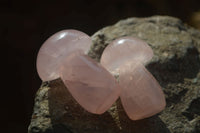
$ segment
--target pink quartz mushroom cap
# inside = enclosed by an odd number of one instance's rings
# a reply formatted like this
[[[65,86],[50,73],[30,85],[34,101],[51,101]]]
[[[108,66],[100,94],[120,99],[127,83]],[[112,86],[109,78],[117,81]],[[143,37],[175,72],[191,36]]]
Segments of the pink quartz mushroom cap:
[[[43,81],[47,81],[56,79],[60,77],[59,72],[60,65],[62,64],[62,60],[64,59],[70,54],[75,51],[80,50],[84,53],[87,54],[92,44],[91,38],[86,34],[82,32],[75,30],[64,30],[57,33],[56,33],[46,40],[42,46],[41,47],[38,53],[36,65],[39,76],[42,80]]]
[[[137,120],[149,117],[163,110],[166,104],[164,94],[160,86],[156,80],[152,75],[145,67],[145,64],[150,61],[153,56],[153,52],[151,48],[143,41],[139,39],[131,37],[122,37],[110,43],[105,49],[103,53],[100,61],[103,66],[109,71],[113,74],[119,74],[119,84],[122,89],[120,94],[120,98],[123,106],[129,118],[133,120]]]
[[[102,114],[103,113],[110,108],[112,104],[116,101],[120,94],[120,88],[114,77],[103,67],[98,63],[92,59],[82,53],[78,52],[69,55],[63,62],[60,72],[61,78],[67,87],[69,91],[78,103],[86,110],[92,113],[98,114]]]
[[[100,61],[103,66],[107,68],[108,71],[118,73],[119,67],[125,63],[126,63],[129,61],[133,61],[139,62],[143,64],[145,64],[149,61],[150,61],[153,56],[153,52],[151,48],[147,45],[147,43],[137,38],[131,37],[124,37],[117,39],[110,43],[105,49],[101,57],[101,59]]]

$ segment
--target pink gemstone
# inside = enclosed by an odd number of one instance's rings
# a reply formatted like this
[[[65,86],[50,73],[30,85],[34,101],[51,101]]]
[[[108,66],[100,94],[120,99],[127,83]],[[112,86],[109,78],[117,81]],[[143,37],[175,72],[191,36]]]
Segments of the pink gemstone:
[[[160,86],[152,75],[148,72],[144,66],[148,61],[150,61],[153,56],[153,52],[151,48],[143,41],[136,38],[128,37],[125,37],[117,39],[110,44],[108,46],[104,51],[101,58],[101,62],[104,67],[109,71],[114,74],[119,74],[119,83],[122,89],[120,96],[124,108],[128,116],[133,120],[143,119],[144,118],[149,117],[159,112],[164,109],[166,103],[165,98]]]
[[[62,63],[62,60],[72,52],[77,51],[75,50],[80,50],[84,53],[87,53],[89,50],[92,43],[91,39],[89,36],[82,32],[74,30],[63,30],[53,35],[45,41],[41,48],[40,48],[37,59],[37,70],[40,77],[43,81],[47,81],[55,79],[60,77],[59,74],[59,68]]]
[[[106,67],[107,70],[113,73],[118,73],[118,68],[125,63],[130,60],[132,61],[134,60],[138,62],[140,62],[144,64],[151,60],[151,59],[153,56],[153,52],[151,48],[149,47],[147,43],[139,39],[131,37],[124,37],[117,39],[112,42],[106,47],[103,53],[100,61],[103,66]]]
[[[61,72],[61,78],[71,94],[81,106],[91,113],[100,114],[104,113],[107,109],[109,109],[119,96],[120,94],[120,88],[114,77],[104,68],[86,55],[79,53],[76,52],[67,57],[64,61],[61,67],[60,74]]]
[[[164,109],[166,104],[164,95],[162,90],[160,86],[155,79],[146,69],[143,65],[137,62],[133,62],[128,64],[123,65],[120,69],[119,80],[120,85],[122,89],[120,96],[122,103],[123,106],[126,112],[130,119],[135,120],[146,118],[156,114],[157,113]]]

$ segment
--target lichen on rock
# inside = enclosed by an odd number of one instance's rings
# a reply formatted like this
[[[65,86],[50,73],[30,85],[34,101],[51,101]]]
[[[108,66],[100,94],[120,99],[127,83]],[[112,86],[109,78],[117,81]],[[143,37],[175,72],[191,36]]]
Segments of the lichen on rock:
[[[187,133],[195,133],[200,132],[200,88],[199,90],[200,82],[200,53],[200,31],[188,26],[178,19],[176,18],[165,16],[152,16],[154,17],[142,18],[131,18],[120,21],[114,25],[106,27],[95,33],[92,37],[94,43],[89,53],[89,56],[96,60],[99,60],[104,49],[112,40],[124,36],[131,36],[140,38],[147,42],[152,48],[155,54],[152,60],[146,67],[156,78],[162,87],[166,97],[167,103],[166,109],[157,115],[149,118],[137,121],[132,121],[128,118],[123,109],[119,100],[105,113],[102,115],[96,115],[89,113],[80,107],[78,103],[73,99],[60,79],[44,83],[42,85],[38,91],[35,98],[35,104],[31,122],[29,126],[29,133],[109,133],[116,133],[120,132],[125,133]]]

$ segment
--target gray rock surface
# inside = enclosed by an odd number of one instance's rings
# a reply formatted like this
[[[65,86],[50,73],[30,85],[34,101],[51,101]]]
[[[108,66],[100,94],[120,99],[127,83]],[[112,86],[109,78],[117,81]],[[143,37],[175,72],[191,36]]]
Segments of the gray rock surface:
[[[131,18],[120,21],[114,25],[106,27],[95,33],[92,37],[94,43],[88,55],[98,61],[105,47],[113,40],[119,37],[126,36],[132,36],[140,38],[146,41],[152,48],[155,55],[150,63],[146,67],[156,78],[162,87],[166,97],[167,105],[164,111],[152,117],[137,121],[131,121],[126,115],[119,100],[105,113],[102,115],[96,115],[88,113],[79,106],[69,93],[60,79],[43,83],[38,91],[36,95],[34,109],[30,125],[28,129],[29,133],[134,133],[200,133],[200,64],[200,31],[194,29],[184,24],[178,19],[166,16],[155,16],[147,18]]]

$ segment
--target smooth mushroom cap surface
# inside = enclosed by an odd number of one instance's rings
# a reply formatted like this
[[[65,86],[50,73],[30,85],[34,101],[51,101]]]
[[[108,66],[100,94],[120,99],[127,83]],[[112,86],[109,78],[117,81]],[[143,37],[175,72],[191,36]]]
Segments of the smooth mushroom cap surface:
[[[58,32],[53,35],[45,41],[43,45],[41,47],[38,53],[36,65],[39,76],[43,81],[47,81],[56,79],[60,77],[59,72],[59,68],[62,63],[62,60],[71,53],[75,51],[79,50],[86,54],[89,51],[90,47],[92,44],[91,38],[86,34],[82,32],[75,30],[65,30]]]
[[[153,52],[150,46],[145,42],[137,38],[133,37],[123,37],[118,39],[117,39],[110,43],[105,49],[102,54],[100,62],[106,69],[112,73],[119,73],[119,69],[123,64],[134,61],[137,62],[139,62],[145,65],[148,61],[150,61],[153,56]]]

